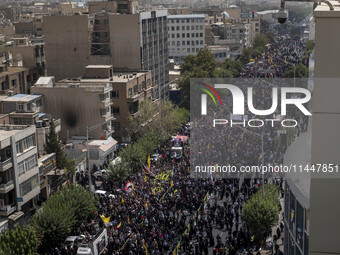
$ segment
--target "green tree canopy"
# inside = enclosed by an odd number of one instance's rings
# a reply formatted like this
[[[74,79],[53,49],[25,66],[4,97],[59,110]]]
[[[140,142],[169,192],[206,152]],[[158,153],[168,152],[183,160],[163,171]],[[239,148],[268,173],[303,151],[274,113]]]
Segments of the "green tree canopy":
[[[308,78],[309,73],[308,71],[308,67],[303,64],[300,63],[295,66],[295,77],[298,78]],[[294,67],[292,66],[285,72],[284,77],[287,78],[294,78]]]
[[[31,255],[38,254],[35,252],[37,245],[37,239],[35,231],[33,227],[29,226],[22,227],[17,227],[14,229],[6,231],[0,234],[0,255],[11,255],[24,254]]]
[[[274,225],[278,223],[279,211],[278,193],[278,189],[276,185],[272,184],[267,184],[264,188],[264,196],[262,195],[262,191],[260,190],[253,194],[250,198],[246,203],[242,210],[242,216],[250,230],[250,231],[255,237],[257,241],[261,241],[264,236]]]
[[[65,165],[66,161],[66,156],[64,150],[63,152],[63,147],[58,135],[55,130],[55,125],[53,121],[52,120],[50,127],[49,133],[46,135],[46,139],[45,150],[47,154],[54,153],[56,154],[56,165],[58,169],[63,169]]]
[[[64,186],[52,196],[48,198],[46,202],[42,204],[42,209],[32,217],[32,225],[36,230],[37,233],[39,233],[40,247],[44,252],[64,241],[74,226],[78,225],[86,219],[96,208],[94,200],[91,194],[81,186],[74,184],[68,186]]]

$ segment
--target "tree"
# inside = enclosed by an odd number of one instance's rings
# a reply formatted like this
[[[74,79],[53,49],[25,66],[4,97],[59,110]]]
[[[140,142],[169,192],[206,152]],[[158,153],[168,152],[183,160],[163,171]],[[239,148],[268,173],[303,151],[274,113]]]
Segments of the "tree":
[[[40,235],[39,237],[40,241],[40,249],[44,252],[48,251],[50,248],[54,247],[64,240],[70,232],[74,226],[78,225],[86,219],[96,208],[94,200],[91,194],[81,186],[74,184],[68,186],[64,186],[52,196],[48,198],[46,202],[42,204],[42,209],[32,217],[32,225]]]
[[[76,159],[72,158],[74,159],[66,159],[65,166],[65,173],[67,176],[67,177],[71,179],[71,184],[73,181],[73,177],[77,169],[77,163]]]
[[[240,60],[243,65],[247,64],[247,62],[248,64],[251,58],[251,50],[247,48],[244,48],[242,52],[242,54]]]
[[[241,61],[230,59],[232,58],[229,58],[227,59],[221,63],[222,68],[226,69],[226,70],[231,72],[232,74],[231,78],[232,77],[238,77],[241,72],[242,72],[243,66],[241,62]]]
[[[308,70],[307,66],[304,65],[300,63],[295,66],[295,77],[298,78],[308,78],[309,73]],[[285,72],[284,77],[287,78],[294,78],[294,67],[292,66]]]
[[[3,255],[8,255],[25,254],[29,255],[38,254],[35,252],[37,245],[37,239],[36,234],[34,228],[28,225],[23,227],[17,227],[14,229],[6,231],[0,234],[0,255],[5,254]]]
[[[261,241],[264,237],[267,232],[278,222],[279,211],[278,200],[278,189],[276,185],[272,184],[267,184],[264,188],[264,196],[262,195],[262,191],[258,191],[249,198],[242,210],[242,216],[246,223],[252,235],[254,235],[257,241]]]
[[[214,57],[210,51],[206,48],[200,50],[196,56],[192,55],[189,55],[184,58],[184,62],[181,66],[181,74],[183,78],[179,81],[179,86],[181,90],[181,94],[182,106],[189,109],[190,105],[190,78],[214,78],[216,73],[215,72],[217,65],[216,61]]]
[[[120,186],[125,179],[129,176],[131,172],[130,169],[130,165],[127,163],[129,162],[121,162],[115,165],[114,166],[111,162],[109,165],[106,169],[108,172],[109,181],[114,185]]]
[[[262,49],[262,53],[264,51],[265,47],[265,45],[269,43],[269,40],[267,36],[263,34],[259,34],[261,35],[257,35],[254,37],[253,48],[254,49],[259,48],[257,49]]]
[[[49,133],[46,136],[45,150],[47,154],[54,153],[56,154],[56,165],[58,169],[63,169],[65,165],[66,161],[66,156],[64,150],[63,152],[63,147],[61,141],[58,136],[58,135],[55,131],[55,125],[53,121],[52,120],[50,127]]]

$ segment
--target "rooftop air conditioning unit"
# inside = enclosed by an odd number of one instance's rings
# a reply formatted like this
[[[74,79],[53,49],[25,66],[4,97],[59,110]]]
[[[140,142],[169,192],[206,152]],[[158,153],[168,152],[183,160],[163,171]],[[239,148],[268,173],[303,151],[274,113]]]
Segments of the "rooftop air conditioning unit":
[[[14,94],[15,93],[11,90],[9,90],[7,94],[9,96],[13,96]]]

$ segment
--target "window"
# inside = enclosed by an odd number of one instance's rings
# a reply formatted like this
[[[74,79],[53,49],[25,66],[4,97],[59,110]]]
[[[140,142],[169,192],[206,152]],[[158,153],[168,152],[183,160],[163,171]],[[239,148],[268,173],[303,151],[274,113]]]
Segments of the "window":
[[[104,24],[109,24],[108,19],[104,19]]]
[[[182,33],[182,38],[185,38],[185,33]]]
[[[19,163],[18,162],[19,176],[20,176],[33,169],[38,165],[37,160],[37,155],[35,154],[29,157],[30,158],[25,159]]]
[[[187,38],[190,38],[190,33],[187,33]]]
[[[11,83],[12,83],[12,87],[13,87],[17,85],[17,80],[12,80]]]
[[[182,30],[185,30],[185,26],[182,26]]]
[[[132,88],[129,88],[128,91],[128,96],[132,96]]]
[[[136,85],[134,85],[133,90],[134,90],[134,94],[138,93],[138,86]]]
[[[180,26],[177,26],[176,29],[178,32],[180,30]]]
[[[21,184],[19,185],[21,196],[24,196],[30,192],[37,187],[39,183],[38,182],[38,175],[35,175]]]
[[[100,20],[96,19],[95,22],[96,25],[99,25],[100,24]]]
[[[120,122],[112,122],[111,127],[112,127],[114,131],[116,131],[120,130]]]
[[[17,104],[17,110],[19,111],[23,111],[24,109],[24,104]]]
[[[200,33],[200,37],[203,37],[203,33]]]
[[[119,98],[119,91],[112,91],[111,94],[111,98]]]

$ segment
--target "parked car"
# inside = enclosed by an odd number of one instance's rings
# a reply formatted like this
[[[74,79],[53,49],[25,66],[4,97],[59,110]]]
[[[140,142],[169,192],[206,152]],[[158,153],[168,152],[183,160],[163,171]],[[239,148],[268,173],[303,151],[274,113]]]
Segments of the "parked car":
[[[97,178],[98,177],[104,177],[106,175],[107,177],[108,173],[108,170],[104,169],[96,171],[93,175]]]
[[[64,246],[66,249],[69,245],[70,248],[73,248],[76,243],[77,245],[78,237],[79,236],[68,236],[64,242]]]

